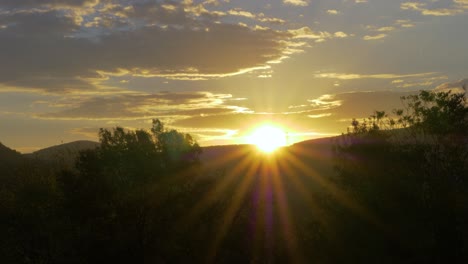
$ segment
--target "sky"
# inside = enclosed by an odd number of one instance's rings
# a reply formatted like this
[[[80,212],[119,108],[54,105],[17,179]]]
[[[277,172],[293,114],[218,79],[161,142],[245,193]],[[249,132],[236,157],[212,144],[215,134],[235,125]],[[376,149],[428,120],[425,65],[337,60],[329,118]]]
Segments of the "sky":
[[[468,0],[277,0],[273,1],[227,0],[185,0],[181,1],[115,0],[0,0],[0,142],[23,153],[76,140],[98,140],[98,128],[124,127],[128,129],[150,129],[152,118],[160,118],[168,128],[192,134],[202,146],[222,144],[242,144],[255,128],[266,123],[275,124],[287,132],[289,144],[306,139],[336,135],[345,132],[352,118],[366,118],[375,110],[389,110],[402,107],[401,96],[421,90],[459,88],[468,81]]]

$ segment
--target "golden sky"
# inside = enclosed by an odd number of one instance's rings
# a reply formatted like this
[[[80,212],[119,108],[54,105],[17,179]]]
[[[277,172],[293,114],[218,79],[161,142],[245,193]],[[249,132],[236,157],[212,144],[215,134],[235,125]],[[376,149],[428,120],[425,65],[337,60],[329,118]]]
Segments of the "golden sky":
[[[245,139],[255,126],[264,123],[273,123],[283,128],[293,141],[338,134],[345,131],[351,119],[366,117],[375,110],[388,110],[401,107],[400,96],[423,89],[459,88],[467,82],[468,66],[468,18],[468,0],[424,0],[420,1],[356,0],[285,0],[281,1],[219,0],[192,1],[122,0],[0,0],[0,142],[23,152],[81,139],[97,140],[97,130],[102,127],[150,128],[151,118],[160,118],[168,127],[193,134],[201,145],[245,143]]]

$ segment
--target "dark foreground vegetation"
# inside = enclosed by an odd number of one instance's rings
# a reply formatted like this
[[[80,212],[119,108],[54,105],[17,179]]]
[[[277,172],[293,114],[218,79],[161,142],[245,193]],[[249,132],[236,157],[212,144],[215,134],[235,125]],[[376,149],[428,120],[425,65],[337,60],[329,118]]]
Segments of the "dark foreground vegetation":
[[[118,127],[110,131],[100,129],[100,147],[82,151],[72,167],[65,162],[26,158],[0,144],[0,263],[468,263],[468,111],[464,94],[422,92],[404,99],[405,108],[388,115],[384,112],[377,112],[364,121],[354,120],[347,134],[331,139],[323,139],[295,145],[281,150],[274,155],[262,155],[249,146],[230,146],[223,152],[221,147],[205,149],[211,153],[201,154],[201,149],[190,136],[173,130],[166,130],[161,122],[154,120],[151,131],[126,131]]]

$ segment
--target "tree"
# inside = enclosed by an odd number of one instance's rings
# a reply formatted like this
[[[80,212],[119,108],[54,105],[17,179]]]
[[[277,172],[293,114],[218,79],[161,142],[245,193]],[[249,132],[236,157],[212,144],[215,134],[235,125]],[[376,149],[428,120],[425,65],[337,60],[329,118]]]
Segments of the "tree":
[[[187,134],[180,133],[175,130],[165,130],[163,125],[159,119],[155,119],[151,130],[157,140],[157,147],[161,153],[163,153],[164,160],[168,167],[173,168],[175,164],[180,167],[181,167],[195,163],[198,163],[198,158],[201,153],[201,149],[199,145],[194,140],[191,135]]]
[[[100,148],[82,152],[76,164],[77,172],[65,171],[60,179],[64,193],[65,207],[75,230],[76,256],[82,258],[84,262],[157,262],[170,246],[168,239],[175,216],[180,216],[193,199],[190,195],[197,175],[198,159],[201,149],[190,135],[180,133],[175,130],[165,130],[162,122],[156,119],[150,132],[143,130],[132,131],[117,127],[111,130],[99,129]]]
[[[354,120],[347,134],[342,136],[335,149],[336,168],[338,172],[337,183],[351,193],[356,199],[374,213],[404,242],[397,245],[387,245],[382,240],[383,251],[390,246],[404,253],[402,257],[428,261],[458,263],[468,260],[467,242],[468,196],[468,112],[465,93],[422,91],[419,94],[403,97],[404,109],[396,109],[390,117],[383,111],[378,111],[362,122]],[[374,237],[385,237],[385,234],[376,233]],[[383,240],[393,240],[387,237]]]

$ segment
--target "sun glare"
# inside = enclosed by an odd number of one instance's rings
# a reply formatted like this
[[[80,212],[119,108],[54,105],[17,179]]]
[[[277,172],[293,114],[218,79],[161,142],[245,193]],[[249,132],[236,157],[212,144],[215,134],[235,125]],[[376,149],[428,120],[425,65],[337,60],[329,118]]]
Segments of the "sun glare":
[[[273,125],[262,125],[253,131],[253,132],[248,139],[248,143],[256,145],[259,150],[266,153],[270,153],[274,151],[278,148],[286,145],[287,141],[285,132],[280,128]]]

